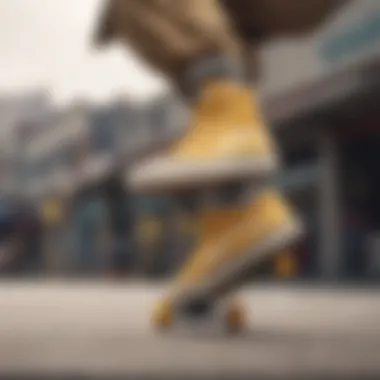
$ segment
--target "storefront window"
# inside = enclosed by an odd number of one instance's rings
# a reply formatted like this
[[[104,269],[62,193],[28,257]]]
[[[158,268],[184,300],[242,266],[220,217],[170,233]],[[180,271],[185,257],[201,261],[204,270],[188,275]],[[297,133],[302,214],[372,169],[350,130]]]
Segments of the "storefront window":
[[[363,279],[371,276],[370,264],[374,259],[376,252],[375,246],[369,243],[380,230],[380,179],[378,173],[378,164],[380,160],[380,134],[372,134],[361,137],[357,136],[353,139],[342,140],[341,174],[342,210],[343,243],[344,247],[343,268],[346,277],[353,279]]]
[[[314,277],[318,273],[319,267],[318,259],[319,251],[319,203],[318,193],[319,189],[319,178],[318,157],[316,148],[313,144],[305,145],[296,148],[287,150],[284,155],[284,169],[279,176],[277,180],[277,184],[290,201],[292,206],[305,225],[305,236],[293,251],[289,252],[285,252],[280,255],[274,265],[277,276],[294,278],[293,277],[309,278]]]
[[[103,109],[94,113],[92,119],[90,135],[90,148],[93,153],[107,153],[112,151],[115,149],[117,141],[117,128],[118,130],[117,115],[113,109]]]

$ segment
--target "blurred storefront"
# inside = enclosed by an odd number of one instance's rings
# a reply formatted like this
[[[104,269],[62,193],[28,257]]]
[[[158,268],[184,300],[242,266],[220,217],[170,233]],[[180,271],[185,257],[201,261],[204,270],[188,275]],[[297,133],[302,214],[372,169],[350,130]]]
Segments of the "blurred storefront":
[[[375,280],[380,280],[380,271],[377,263],[379,254],[378,246],[374,243],[380,230],[380,206],[379,202],[380,184],[380,178],[378,174],[378,165],[380,161],[380,130],[362,128],[366,125],[361,123],[361,128],[357,128],[356,133],[346,135],[341,138],[339,147],[340,167],[340,177],[342,221],[342,242],[345,258],[342,264],[344,272],[349,276],[356,279],[364,277]],[[380,123],[380,115],[369,122]]]
[[[93,189],[86,189],[77,194],[75,199],[74,204],[71,222],[71,234],[72,244],[70,252],[70,272],[77,275],[84,276],[91,276],[98,275],[106,269],[106,259],[105,254],[107,247],[107,231],[105,226],[107,221],[107,215],[105,206],[99,194]]]
[[[63,200],[58,197],[47,197],[41,201],[41,212],[43,231],[43,241],[42,246],[44,261],[44,265],[49,275],[59,274],[64,266],[63,258],[65,257],[65,242],[67,239],[67,234],[64,233],[64,223],[66,216],[66,208]]]
[[[282,145],[285,162],[285,170],[282,184],[288,184],[290,194],[299,212],[303,216],[307,226],[308,234],[302,248],[294,254],[297,270],[294,277],[355,280],[374,279],[377,275],[372,265],[377,259],[377,245],[367,243],[375,241],[379,227],[377,207],[378,182],[376,168],[379,157],[378,123],[380,119],[377,102],[380,92],[380,31],[379,26],[380,2],[369,0],[352,2],[313,36],[298,43],[285,42],[268,47],[262,56],[268,63],[264,84],[261,89],[266,110]],[[301,174],[303,184],[294,186],[294,170],[306,165],[310,167],[309,175]]]
[[[380,2],[376,0],[351,1],[311,36],[296,40],[276,41],[264,46],[261,53],[263,71],[259,91],[267,115],[283,151],[284,170],[277,183],[289,196],[305,223],[307,233],[303,242],[293,250],[280,253],[265,273],[283,279],[380,280],[380,183],[377,166],[380,161],[380,116],[377,103],[380,93]],[[49,118],[25,143],[22,156],[24,163],[20,185],[33,204],[38,204],[44,219],[44,234],[47,270],[56,274],[66,270],[92,274],[122,269],[123,275],[135,269],[141,274],[160,275],[173,272],[185,258],[194,236],[191,220],[179,210],[174,200],[160,197],[138,197],[128,193],[124,182],[130,165],[149,153],[160,150],[182,130],[185,110],[173,96],[159,98],[145,104],[135,104],[128,99],[119,99],[103,107],[78,106]],[[3,144],[1,157],[10,150]]]

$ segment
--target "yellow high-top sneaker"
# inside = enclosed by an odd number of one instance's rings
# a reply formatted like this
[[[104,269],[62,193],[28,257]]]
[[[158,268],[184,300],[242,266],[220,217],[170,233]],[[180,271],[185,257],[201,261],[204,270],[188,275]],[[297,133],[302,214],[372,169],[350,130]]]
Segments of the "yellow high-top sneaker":
[[[212,222],[204,218],[205,233],[199,245],[184,268],[174,282],[172,291],[167,299],[161,305],[161,313],[171,304],[184,303],[188,300],[207,299],[213,296],[214,291],[221,288],[224,284],[233,283],[246,271],[287,247],[298,239],[302,231],[300,222],[296,218],[279,193],[273,190],[266,190],[254,197],[248,206],[221,214],[215,213]]]
[[[154,323],[162,327],[167,327],[171,325],[173,321],[174,310],[177,299],[176,294],[177,290],[183,287],[190,287],[198,282],[200,275],[202,275],[202,269],[198,267],[202,257],[213,255],[213,247],[220,236],[223,236],[224,232],[235,226],[244,215],[244,209],[240,208],[231,209],[211,208],[202,212],[197,221],[198,225],[196,226],[198,231],[197,238],[198,243],[194,251],[190,254],[189,258],[179,273],[175,278],[172,286],[173,290],[164,299],[159,301],[153,314]],[[235,299],[231,304],[230,310],[234,316],[240,308]]]
[[[131,187],[138,191],[170,190],[180,188],[199,187],[226,182],[265,178],[277,168],[278,159],[258,104],[250,88],[237,83],[220,80],[215,80],[207,83],[204,87],[197,102],[189,129],[182,138],[173,145],[165,155],[139,164],[131,170],[129,180]]]
[[[185,285],[185,284],[190,285],[195,281],[196,281],[201,273],[202,269],[198,267],[200,263],[200,258],[210,254],[215,243],[224,233],[237,224],[244,215],[244,208],[228,208],[224,209],[215,207],[203,211],[199,217],[197,229],[198,229],[198,242],[197,246],[177,276],[174,287]]]
[[[200,265],[205,273],[212,273],[204,284],[202,290],[199,286],[198,292],[207,294],[212,289],[220,287],[224,283],[233,282],[247,270],[253,268],[267,259],[288,248],[300,238],[303,232],[302,222],[296,217],[286,201],[277,190],[268,189],[255,196],[246,211],[246,215],[239,224],[229,230],[219,241],[216,248],[218,260],[214,263],[206,259]]]

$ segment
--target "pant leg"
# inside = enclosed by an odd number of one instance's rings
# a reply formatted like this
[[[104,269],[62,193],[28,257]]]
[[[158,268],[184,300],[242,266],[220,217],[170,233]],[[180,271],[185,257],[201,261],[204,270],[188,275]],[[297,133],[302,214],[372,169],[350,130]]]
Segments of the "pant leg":
[[[151,65],[175,80],[179,77],[186,67],[199,57],[205,55],[219,54],[240,57],[240,44],[229,24],[228,20],[218,0],[110,0],[101,20],[96,38],[99,43],[106,43],[115,39],[132,46],[137,53]]]
[[[338,9],[352,0],[254,0],[219,0],[223,5],[229,15],[234,26],[243,39],[248,40],[266,39],[271,37],[303,35],[317,28],[330,14]]]

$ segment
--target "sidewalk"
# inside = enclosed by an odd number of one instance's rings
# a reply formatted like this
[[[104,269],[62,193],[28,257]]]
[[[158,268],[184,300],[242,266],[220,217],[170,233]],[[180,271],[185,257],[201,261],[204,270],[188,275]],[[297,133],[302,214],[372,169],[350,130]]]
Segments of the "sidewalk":
[[[0,283],[0,373],[23,374],[38,373],[42,374],[79,373],[89,375],[139,375],[172,376],[179,375],[216,376],[221,375],[299,376],[307,374],[322,375],[362,376],[376,373],[380,376],[380,295],[377,291],[304,289],[262,285],[245,289],[241,295],[249,315],[249,327],[246,333],[235,337],[227,337],[220,332],[207,330],[201,334],[191,332],[160,335],[151,328],[149,320],[151,308],[155,301],[165,290],[165,285],[140,283],[122,284],[86,283],[5,283]]]

